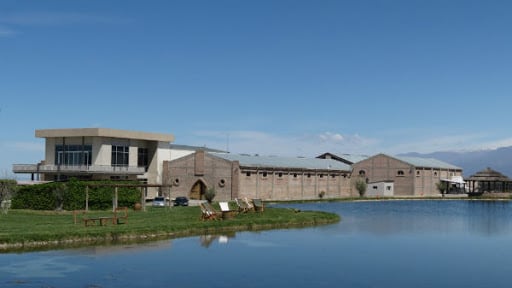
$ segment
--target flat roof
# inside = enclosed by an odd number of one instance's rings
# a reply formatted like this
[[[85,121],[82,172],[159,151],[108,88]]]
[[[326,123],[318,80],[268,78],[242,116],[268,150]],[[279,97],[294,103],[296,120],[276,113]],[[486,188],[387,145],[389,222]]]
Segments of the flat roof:
[[[148,140],[153,141],[170,142],[174,142],[174,134],[169,134],[157,133],[137,131],[113,129],[107,128],[67,128],[65,129],[39,129],[35,130],[35,136],[39,138],[46,138],[69,137],[106,137],[128,139]]]

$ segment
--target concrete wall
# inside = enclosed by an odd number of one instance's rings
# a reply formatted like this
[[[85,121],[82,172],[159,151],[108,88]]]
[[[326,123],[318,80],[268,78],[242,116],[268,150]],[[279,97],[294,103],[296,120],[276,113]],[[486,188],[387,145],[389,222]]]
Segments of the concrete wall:
[[[373,197],[390,197],[394,196],[394,183],[392,182],[377,182],[375,183],[368,183],[367,189],[366,196]]]

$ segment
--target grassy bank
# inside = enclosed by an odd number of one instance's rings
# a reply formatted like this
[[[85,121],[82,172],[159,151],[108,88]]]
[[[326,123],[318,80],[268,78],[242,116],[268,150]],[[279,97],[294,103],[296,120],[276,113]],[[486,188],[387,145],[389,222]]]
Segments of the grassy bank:
[[[260,213],[251,212],[238,214],[234,218],[216,221],[202,221],[200,217],[201,213],[199,207],[186,207],[156,208],[148,207],[146,212],[129,210],[128,224],[113,225],[109,223],[105,226],[93,226],[85,227],[82,221],[74,225],[72,212],[65,211],[61,212],[49,211],[10,210],[8,214],[0,214],[0,251],[50,249],[71,246],[90,245],[149,240],[167,238],[248,230],[257,230],[308,226],[322,224],[334,223],[340,220],[339,216],[335,214],[315,211],[297,211],[292,209],[276,208],[266,208],[264,212]],[[99,217],[112,215],[111,211],[93,211],[88,213],[88,217],[94,216]]]

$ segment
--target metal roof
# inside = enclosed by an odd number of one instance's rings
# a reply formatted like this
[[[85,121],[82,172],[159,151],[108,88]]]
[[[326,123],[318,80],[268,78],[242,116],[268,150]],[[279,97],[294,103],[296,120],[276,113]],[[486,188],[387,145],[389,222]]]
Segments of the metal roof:
[[[433,158],[409,157],[411,156],[390,156],[392,157],[399,160],[407,163],[417,167],[433,168],[452,169],[458,170],[462,170],[462,168],[456,166]]]
[[[219,153],[211,152],[208,154],[230,161],[238,161],[242,167],[265,168],[299,169],[322,170],[332,170],[351,171],[351,166],[336,160],[330,159],[309,158],[289,157],[267,156],[241,154]]]
[[[344,162],[348,164],[351,164],[359,162],[368,158],[370,157],[366,155],[348,154],[335,154],[328,152],[315,157],[318,158],[325,159],[329,159],[329,157],[331,157],[330,159],[332,159]]]
[[[194,146],[190,145],[174,144],[170,144],[170,148],[174,150],[179,150],[194,151],[203,150],[209,152],[225,152],[222,150],[216,149],[205,147],[207,146]]]

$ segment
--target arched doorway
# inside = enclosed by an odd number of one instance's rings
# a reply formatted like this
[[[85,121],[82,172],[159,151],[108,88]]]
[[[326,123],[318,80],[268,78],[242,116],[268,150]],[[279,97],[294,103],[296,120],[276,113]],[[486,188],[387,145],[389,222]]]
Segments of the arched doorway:
[[[204,195],[207,189],[205,184],[200,180],[199,180],[191,187],[189,198],[192,199],[196,200],[200,200],[204,199]]]

